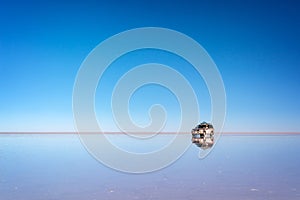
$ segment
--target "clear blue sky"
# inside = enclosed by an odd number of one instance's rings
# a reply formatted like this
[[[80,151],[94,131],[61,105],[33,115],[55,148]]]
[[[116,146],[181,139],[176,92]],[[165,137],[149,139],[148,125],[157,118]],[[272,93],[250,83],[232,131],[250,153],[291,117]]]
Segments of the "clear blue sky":
[[[300,5],[299,1],[148,1],[109,1],[102,3],[95,1],[70,1],[65,3],[50,1],[0,1],[0,127],[0,131],[70,131],[74,129],[72,113],[72,90],[77,71],[85,57],[98,43],[115,34],[133,28],[150,26],[170,28],[182,32],[196,40],[206,49],[217,65],[223,78],[227,95],[227,116],[224,131],[300,131],[299,125],[300,119],[300,17],[299,13]],[[147,123],[145,112],[150,104],[159,101],[171,110],[177,105],[176,99],[167,91],[155,86],[149,87],[145,89],[150,94],[164,93],[158,98],[141,98],[138,90],[132,105],[133,118],[140,120],[140,124]],[[131,56],[137,57],[141,60],[162,62],[172,65],[180,71],[178,58],[148,50],[150,52],[137,52]],[[209,120],[209,100],[203,100],[202,119]],[[110,130],[109,112],[102,112],[98,119],[107,119],[107,129]],[[198,88],[201,94],[208,95],[205,86]],[[192,76],[193,71],[185,71],[186,76]],[[113,87],[108,83],[104,90],[108,90]],[[176,116],[169,123],[176,123]],[[157,54],[161,55],[161,60],[157,60]],[[106,78],[111,81],[109,71]],[[101,110],[102,104],[95,106]],[[139,102],[146,102],[144,107]]]

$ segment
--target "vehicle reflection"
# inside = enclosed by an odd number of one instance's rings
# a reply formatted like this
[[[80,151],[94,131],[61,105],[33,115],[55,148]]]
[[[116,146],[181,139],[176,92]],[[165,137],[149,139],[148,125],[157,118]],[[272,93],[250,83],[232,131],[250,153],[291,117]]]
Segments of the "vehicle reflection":
[[[211,123],[202,122],[193,129],[192,128],[191,134],[192,132],[192,142],[196,145],[202,149],[207,149],[212,147],[214,143],[214,129]]]

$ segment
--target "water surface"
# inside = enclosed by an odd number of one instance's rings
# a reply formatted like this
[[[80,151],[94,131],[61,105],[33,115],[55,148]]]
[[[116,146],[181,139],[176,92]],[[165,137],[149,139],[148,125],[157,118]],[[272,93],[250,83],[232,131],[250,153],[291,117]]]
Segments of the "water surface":
[[[159,171],[145,174],[130,174],[119,172],[104,166],[93,158],[84,148],[76,134],[0,134],[0,200],[19,200],[23,199],[40,200],[46,199],[50,200],[61,199],[65,200],[112,199],[217,199],[265,199],[275,200],[280,199],[300,199],[300,135],[223,135],[209,156],[202,160],[198,159],[199,148],[193,144],[180,159],[170,166]],[[108,137],[119,137],[116,135]]]

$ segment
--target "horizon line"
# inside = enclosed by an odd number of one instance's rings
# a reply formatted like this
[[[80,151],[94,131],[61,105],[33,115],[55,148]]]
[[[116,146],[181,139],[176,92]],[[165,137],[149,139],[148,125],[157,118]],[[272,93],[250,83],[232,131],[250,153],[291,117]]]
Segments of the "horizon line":
[[[294,134],[300,134],[300,132],[296,131],[288,131],[290,132],[278,131],[274,132],[270,131],[223,131],[225,132],[221,132],[221,134],[265,134],[267,135],[274,134],[272,135],[283,134],[289,135]],[[0,134],[78,134],[78,132],[76,131],[0,131]],[[114,134],[121,134],[125,133],[126,135],[126,132],[116,131],[104,131],[100,132],[84,132],[87,133],[91,133]],[[189,132],[182,132],[168,131],[166,132],[158,132],[159,135],[159,133],[164,134],[174,134],[178,133],[185,134],[192,134]],[[130,133],[141,134],[151,134],[154,132],[132,132]]]

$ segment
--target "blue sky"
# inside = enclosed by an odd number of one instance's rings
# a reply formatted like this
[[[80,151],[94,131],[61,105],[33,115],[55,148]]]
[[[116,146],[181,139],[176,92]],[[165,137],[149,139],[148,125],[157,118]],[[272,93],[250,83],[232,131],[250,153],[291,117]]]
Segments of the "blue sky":
[[[72,91],[77,72],[83,60],[96,45],[110,36],[129,29],[149,26],[170,28],[181,32],[193,38],[206,49],[217,65],[223,78],[227,95],[227,115],[224,131],[300,131],[298,124],[300,120],[300,81],[298,77],[300,72],[300,39],[300,17],[298,13],[300,6],[297,1],[141,1],[111,1],[107,2],[87,1],[65,2],[29,1],[25,2],[11,1],[0,1],[0,108],[0,131],[72,131],[74,127],[72,113]],[[144,93],[137,91],[135,99],[131,103],[132,117],[142,124],[147,123],[147,117],[144,113],[149,105],[158,101],[165,105],[171,112],[177,105],[176,99],[166,90],[150,85],[146,90],[150,94],[163,93],[157,98],[141,98]],[[122,60],[130,67],[129,56],[137,58],[141,61],[154,61],[171,65],[190,78],[194,75],[192,70],[182,70],[179,65],[182,61],[175,56],[149,50],[130,55]],[[199,94],[202,119],[209,120],[209,97],[203,81],[193,77],[199,84]],[[106,110],[98,113],[99,120],[107,120],[107,130],[114,130],[108,109],[99,102],[96,110]],[[104,77],[107,81],[111,81],[117,67]],[[176,124],[177,115],[169,120],[169,126]],[[108,92],[113,81],[105,86],[98,86]]]

